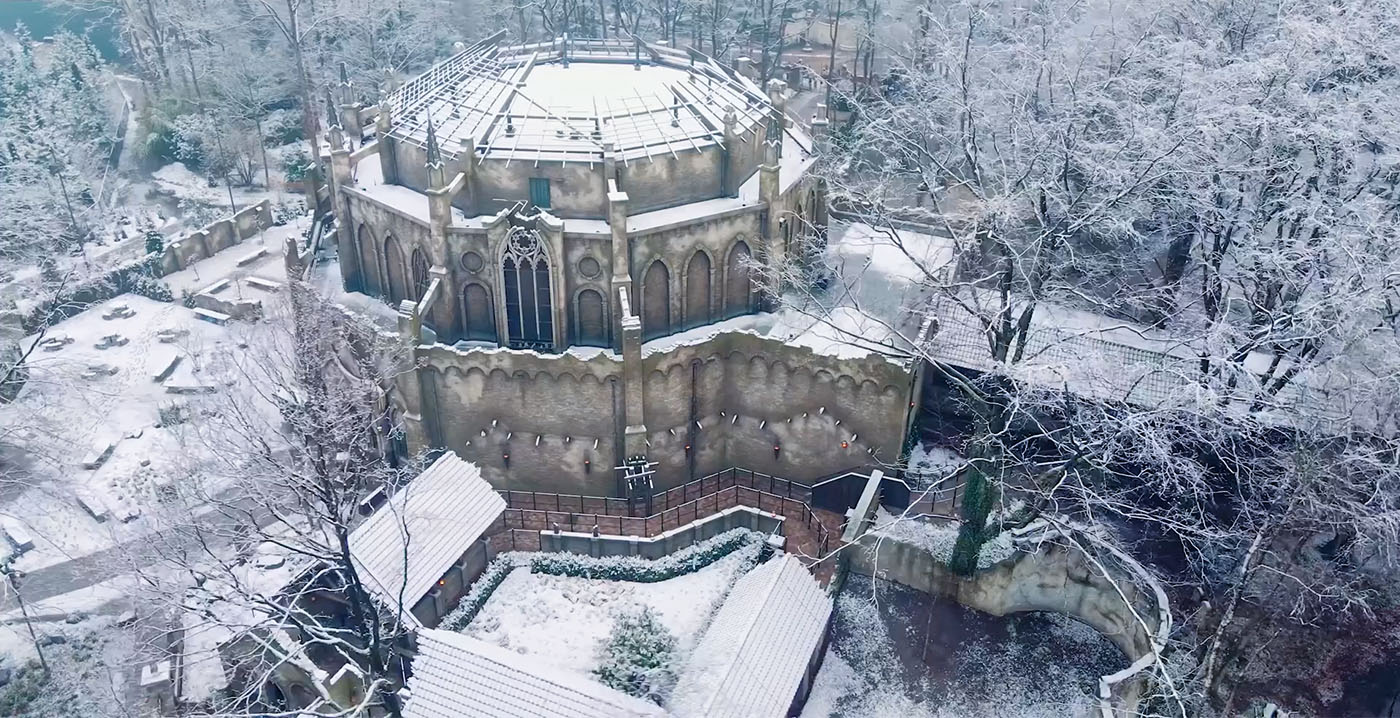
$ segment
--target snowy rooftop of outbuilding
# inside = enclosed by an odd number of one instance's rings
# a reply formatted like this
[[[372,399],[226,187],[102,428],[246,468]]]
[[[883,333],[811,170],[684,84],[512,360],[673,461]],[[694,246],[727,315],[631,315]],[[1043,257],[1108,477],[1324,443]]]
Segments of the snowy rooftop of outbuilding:
[[[484,718],[637,718],[667,715],[655,705],[562,670],[555,669],[505,649],[450,631],[426,629],[417,633],[418,656],[414,662],[414,676],[408,681],[409,698],[403,710],[404,718],[446,718],[450,716],[478,716]]]
[[[789,553],[756,567],[736,583],[696,648],[667,705],[672,715],[678,718],[779,718],[786,716],[811,659],[822,640],[832,608],[831,600],[800,561]]]
[[[479,157],[534,162],[599,162],[610,143],[623,163],[664,153],[671,155],[723,143],[725,110],[733,109],[739,134],[758,131],[771,104],[761,90],[751,81],[703,54],[624,40],[559,40],[553,42],[502,48],[490,40],[467,48],[403,85],[390,95],[395,138],[426,148],[429,117],[444,155],[455,157],[465,143],[472,143]]]
[[[400,606],[401,594],[404,621],[415,622],[408,610],[431,590],[434,584],[490,526],[505,510],[505,502],[484,479],[476,466],[461,459],[453,452],[447,452],[413,480],[398,490],[384,506],[353,531],[349,539],[352,558],[368,589],[388,607]]]

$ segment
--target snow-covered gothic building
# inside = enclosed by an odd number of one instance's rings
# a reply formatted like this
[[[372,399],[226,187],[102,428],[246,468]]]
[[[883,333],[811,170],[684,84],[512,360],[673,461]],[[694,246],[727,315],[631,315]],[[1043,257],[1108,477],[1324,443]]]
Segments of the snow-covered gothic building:
[[[376,106],[360,106],[347,82],[339,90],[328,165],[340,268],[345,289],[382,298],[398,315],[398,329],[413,340],[418,367],[398,381],[396,401],[408,448],[446,447],[479,465],[497,487],[609,496],[625,493],[617,466],[636,456],[655,462],[656,490],[735,466],[801,481],[899,456],[918,384],[908,365],[874,354],[855,356],[770,336],[762,329],[772,302],[759,288],[758,273],[796,257],[804,241],[823,237],[828,215],[821,183],[811,174],[815,140],[785,114],[786,86],[775,79],[763,90],[742,73],[699,53],[630,41],[564,40],[504,48],[497,36],[459,52],[390,92]]]

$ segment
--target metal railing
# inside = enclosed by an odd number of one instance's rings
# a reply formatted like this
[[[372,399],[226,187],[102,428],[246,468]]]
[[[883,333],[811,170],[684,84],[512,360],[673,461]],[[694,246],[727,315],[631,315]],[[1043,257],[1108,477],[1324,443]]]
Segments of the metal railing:
[[[651,538],[737,506],[744,506],[779,515],[810,532],[818,557],[828,553],[831,546],[831,531],[810,506],[811,486],[744,469],[731,468],[658,494],[653,498],[651,515],[632,516],[626,499],[538,492],[500,491],[507,503],[502,534],[508,536],[510,550],[538,550],[538,531],[555,530],[615,536],[635,536]],[[516,532],[532,532],[534,549],[520,547],[521,538]]]

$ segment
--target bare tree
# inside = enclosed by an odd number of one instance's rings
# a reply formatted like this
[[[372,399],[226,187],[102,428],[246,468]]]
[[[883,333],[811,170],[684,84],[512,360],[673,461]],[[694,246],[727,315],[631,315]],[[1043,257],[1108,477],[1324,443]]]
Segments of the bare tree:
[[[834,141],[824,172],[833,200],[909,263],[913,280],[898,314],[873,314],[934,372],[965,421],[960,534],[953,567],[971,572],[983,540],[1004,528],[1043,516],[1073,516],[1126,543],[1166,554],[1191,609],[1179,650],[1193,666],[1177,683],[1191,710],[1235,711],[1239,689],[1260,657],[1306,628],[1342,632],[1373,619],[1382,587],[1392,580],[1400,481],[1395,450],[1396,337],[1393,318],[1395,208],[1393,204],[1394,80],[1384,61],[1393,43],[1391,7],[1255,3],[1247,17],[1215,7],[1039,3],[1027,9],[963,1],[928,12],[925,35],[875,97],[849,97],[860,115],[851,138]],[[857,277],[841,276],[834,293],[805,286],[806,269],[789,268],[790,306],[821,317],[843,303],[861,303]]]
[[[270,707],[264,689],[274,672],[297,660],[334,668],[350,664],[363,678],[363,699],[399,716],[398,688],[402,686],[406,605],[387,605],[369,589],[351,552],[350,538],[366,496],[376,490],[394,491],[408,482],[418,464],[386,457],[395,428],[387,406],[393,376],[400,368],[398,346],[294,281],[285,314],[255,326],[247,356],[203,369],[208,375],[221,377],[227,390],[190,405],[185,440],[196,460],[192,479],[167,512],[157,548],[163,560],[143,573],[162,595],[177,597],[175,610],[245,639],[236,655],[246,660],[245,690],[215,710],[216,715],[245,714]],[[273,585],[248,560],[257,546],[286,561],[289,571]]]

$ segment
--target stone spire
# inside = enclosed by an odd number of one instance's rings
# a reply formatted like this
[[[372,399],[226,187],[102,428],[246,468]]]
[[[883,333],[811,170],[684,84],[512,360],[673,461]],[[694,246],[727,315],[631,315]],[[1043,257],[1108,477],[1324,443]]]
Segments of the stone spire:
[[[345,139],[344,132],[339,115],[338,107],[335,103],[330,89],[328,86],[325,90],[326,97],[328,125],[327,134],[332,152],[344,149]]]
[[[446,177],[445,168],[440,147],[430,114],[427,119],[426,164],[428,170],[430,189],[441,189],[446,183]]]
[[[353,100],[352,87],[348,75],[347,67],[345,62],[339,62],[339,88],[342,106],[352,104]]]
[[[328,128],[340,127],[341,123],[338,111],[338,106],[329,87],[325,88],[328,123]]]
[[[434,126],[430,115],[427,119],[427,137],[426,141],[427,165],[431,167],[441,167],[443,164],[440,147],[436,135]]]

